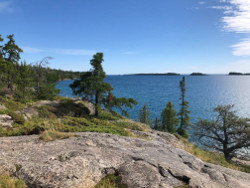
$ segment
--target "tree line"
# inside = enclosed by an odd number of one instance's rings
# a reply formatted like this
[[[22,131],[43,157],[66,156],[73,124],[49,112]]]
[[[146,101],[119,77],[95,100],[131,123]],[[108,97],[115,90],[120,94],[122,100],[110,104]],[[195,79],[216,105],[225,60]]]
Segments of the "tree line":
[[[79,78],[82,72],[65,71],[61,70],[48,68],[49,60],[53,59],[50,57],[46,57],[39,61],[33,64],[29,64],[28,65],[26,61],[22,61],[20,56],[23,51],[15,42],[14,35],[7,35],[7,41],[4,45],[4,40],[0,34],[0,96],[10,96],[19,101],[23,102],[27,102],[33,100],[48,99],[50,100],[55,98],[60,91],[56,88],[57,82],[58,80],[73,79]]]

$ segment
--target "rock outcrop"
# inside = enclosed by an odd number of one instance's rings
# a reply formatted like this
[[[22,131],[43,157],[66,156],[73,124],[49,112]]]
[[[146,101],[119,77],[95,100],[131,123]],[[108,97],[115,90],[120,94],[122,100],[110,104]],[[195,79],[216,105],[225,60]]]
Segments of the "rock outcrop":
[[[101,133],[77,133],[77,137],[49,142],[44,142],[39,140],[38,136],[29,136],[0,138],[0,169],[8,171],[15,176],[26,181],[27,184],[32,187],[61,187],[65,188],[70,187],[89,187],[94,185],[108,174],[118,173],[122,178],[122,182],[130,188],[164,188],[188,185],[191,187],[210,188],[228,187],[235,188],[245,188],[250,187],[250,174],[236,171],[219,166],[203,162],[192,155],[174,146],[177,141],[175,136],[155,131],[148,133],[148,140],[136,138],[123,137]]]
[[[12,127],[12,125],[14,122],[14,121],[11,116],[10,116],[6,114],[0,114],[0,128],[1,126],[4,127]]]

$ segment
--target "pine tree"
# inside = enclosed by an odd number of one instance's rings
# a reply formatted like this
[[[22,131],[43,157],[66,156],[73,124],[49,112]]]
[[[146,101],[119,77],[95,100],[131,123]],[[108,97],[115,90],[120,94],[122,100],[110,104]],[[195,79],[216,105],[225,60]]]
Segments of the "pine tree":
[[[190,111],[188,111],[188,104],[190,104],[186,101],[185,100],[186,85],[185,81],[185,77],[183,76],[179,86],[181,90],[181,99],[180,97],[181,102],[180,106],[181,106],[180,112],[178,113],[180,121],[180,125],[178,129],[177,128],[177,133],[182,136],[186,138],[188,138],[187,127],[191,125],[190,123],[190,119],[189,115]]]
[[[150,117],[150,112],[147,108],[146,104],[145,103],[142,109],[140,109],[139,114],[139,122],[144,123],[148,125],[151,125],[152,123],[149,117]]]
[[[20,59],[20,53],[22,53],[23,52],[21,48],[20,48],[15,44],[14,35],[8,35],[7,37],[9,40],[2,48],[3,63],[1,63],[2,76],[2,80],[3,82],[7,87],[10,91],[12,94],[14,84],[15,84],[17,72],[18,71],[17,69],[18,63]]]
[[[45,57],[39,62],[34,65],[36,66],[33,66],[33,72],[36,84],[35,88],[36,90],[36,97],[37,99],[48,100],[52,100],[57,96],[60,91],[59,89],[56,89],[56,87],[58,80],[59,79],[57,74],[54,72],[50,71],[50,69],[45,66],[48,64],[49,64],[49,60],[53,58],[51,57]]]
[[[135,106],[137,103],[137,101],[131,98],[127,98],[123,97],[122,98],[118,98],[112,94],[112,92],[110,91],[106,98],[105,107],[111,112],[113,112],[112,108],[113,109],[115,107],[119,109],[120,111],[121,109],[121,114],[124,116],[129,117],[128,111],[127,113],[128,108],[132,109],[134,104]]]
[[[29,65],[28,66],[25,60],[24,62],[20,62],[22,63],[18,66],[18,73],[17,80],[16,85],[17,83],[15,94],[15,96],[18,100],[23,101],[27,101],[31,99],[32,97],[33,92],[33,88],[35,84],[32,74],[31,69]]]
[[[154,125],[153,129],[158,130],[160,130],[160,125],[161,127],[160,122],[160,120],[156,117],[154,121]]]
[[[3,58],[3,51],[2,50],[3,46],[1,44],[0,47],[0,63],[2,63],[4,59]],[[2,37],[1,36],[0,34],[0,42],[3,42],[4,41]]]
[[[176,131],[176,126],[178,125],[179,121],[177,117],[176,112],[174,109],[174,105],[169,101],[166,105],[166,108],[163,110],[161,115],[162,119],[162,130],[165,131],[172,133],[175,133]]]
[[[96,53],[93,57],[93,58],[90,62],[91,66],[92,64],[92,69],[89,71],[81,75],[80,79],[74,81],[73,84],[72,83],[70,87],[71,87],[75,95],[79,95],[80,96],[84,99],[91,101],[95,104],[95,116],[98,117],[99,113],[100,105],[105,103],[105,99],[107,94],[113,89],[110,84],[105,82],[104,80],[106,76],[102,66],[102,62],[104,61],[103,57],[103,53]]]

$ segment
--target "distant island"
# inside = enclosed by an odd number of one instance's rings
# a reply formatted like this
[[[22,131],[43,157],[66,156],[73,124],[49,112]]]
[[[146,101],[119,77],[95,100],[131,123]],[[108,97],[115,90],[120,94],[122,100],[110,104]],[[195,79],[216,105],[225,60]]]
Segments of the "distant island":
[[[250,73],[246,73],[236,72],[229,72],[228,76],[229,75],[250,75]]]
[[[198,72],[194,72],[189,75],[191,76],[206,76],[207,74],[202,73]]]
[[[134,75],[143,76],[147,75],[148,76],[149,75],[162,76],[166,75],[171,76],[181,75],[178,73],[174,73],[171,72],[167,73],[144,73],[130,74],[126,74],[129,75]]]

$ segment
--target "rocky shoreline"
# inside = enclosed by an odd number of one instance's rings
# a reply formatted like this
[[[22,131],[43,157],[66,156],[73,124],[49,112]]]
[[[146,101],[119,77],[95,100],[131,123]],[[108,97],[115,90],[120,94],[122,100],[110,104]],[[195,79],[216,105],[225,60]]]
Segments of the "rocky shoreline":
[[[175,187],[187,185],[190,187],[211,188],[225,187],[238,188],[250,187],[250,174],[232,170],[216,165],[204,162],[183,150],[178,148],[178,139],[173,135],[156,131],[149,131],[147,139],[132,138],[102,133],[92,133],[88,132],[82,133],[76,133],[76,137],[48,142],[40,141],[37,135],[12,137],[4,137],[0,138],[1,151],[0,154],[0,164],[1,168],[16,177],[24,180],[29,187],[44,187],[48,188],[61,187],[65,188],[70,187],[92,187],[108,174],[118,174],[122,177],[122,182],[130,188],[162,188]],[[135,133],[140,134],[137,130]]]

